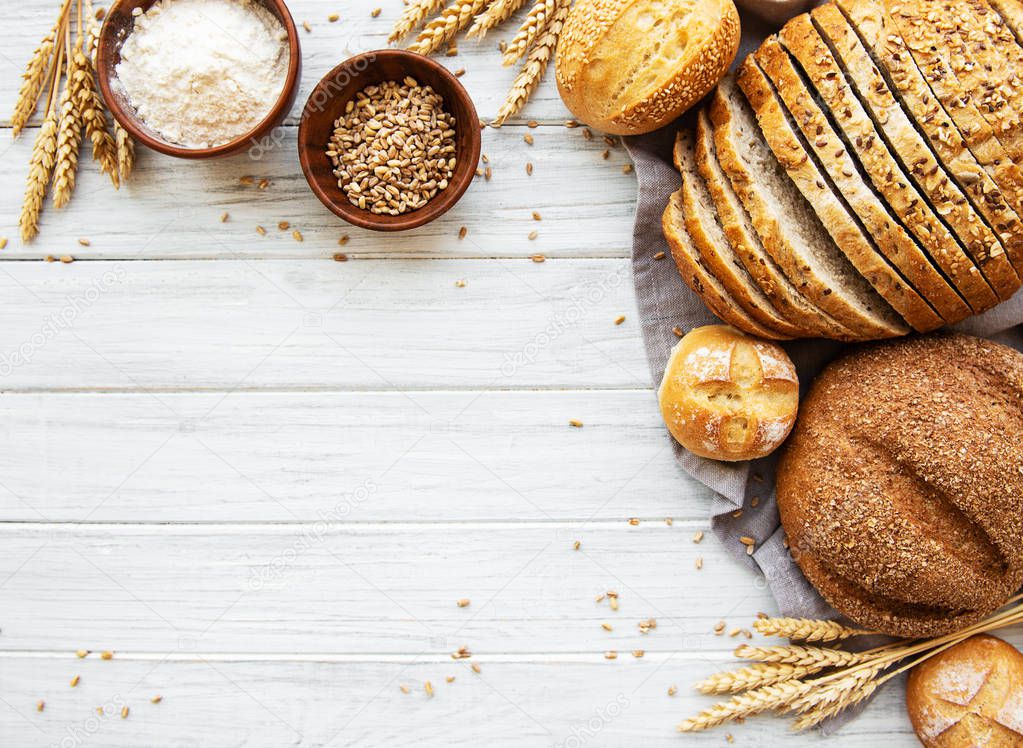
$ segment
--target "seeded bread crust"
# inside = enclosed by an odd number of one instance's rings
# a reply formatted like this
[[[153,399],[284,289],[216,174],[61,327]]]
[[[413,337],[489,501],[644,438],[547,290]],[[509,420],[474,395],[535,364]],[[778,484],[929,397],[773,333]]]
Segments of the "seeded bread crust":
[[[811,582],[831,604],[860,625],[897,636],[931,637],[959,629],[990,614],[1023,585],[1023,514],[1019,510],[1023,487],[1023,355],[1007,347],[974,337],[940,334],[860,347],[825,368],[800,406],[800,417],[778,464],[777,503],[793,555]]]
[[[991,4],[1000,15],[1005,23],[1012,31],[1015,36],[1018,43],[1023,44],[1023,3],[1018,0],[990,0]]]
[[[819,246],[806,243],[807,235],[826,237],[826,232],[815,215],[772,154],[758,131],[743,132],[731,107],[744,100],[733,79],[726,76],[719,85],[710,104],[710,110],[719,162],[751,218],[764,246],[792,282],[817,306],[841,322],[862,339],[889,337],[905,334],[908,329],[882,299],[862,280],[833,243],[821,241]],[[827,256],[829,262],[848,269],[848,279],[829,276],[810,253],[815,251]],[[777,174],[761,173],[761,165],[774,163]],[[742,135],[753,140],[742,143]],[[757,149],[756,154],[749,151],[750,145]],[[755,164],[753,158],[763,158]]]
[[[939,163],[930,147],[914,126],[898,103],[839,10],[833,5],[826,5],[813,10],[811,19],[880,133],[904,169],[952,231],[999,296],[1005,298],[1019,287],[1020,281],[1007,256],[1002,243]]]
[[[696,168],[694,149],[694,136],[691,130],[683,129],[678,132],[674,149],[674,160],[682,178],[682,208],[685,221],[684,225],[705,269],[717,279],[729,294],[752,319],[781,336],[790,337],[804,337],[809,333],[793,325],[777,314],[764,294],[756,285],[734,252],[720,224],[711,198]]]
[[[711,311],[723,321],[749,334],[768,339],[785,339],[785,337],[759,324],[743,311],[719,281],[714,278],[703,265],[696,248],[686,230],[681,191],[673,193],[662,216],[662,230],[683,280],[704,302]]]
[[[710,194],[723,229],[733,249],[751,276],[778,312],[794,325],[806,331],[808,335],[843,340],[852,340],[856,338],[851,331],[812,305],[786,277],[770,255],[764,249],[747,214],[717,160],[712,128],[706,111],[701,109],[698,115],[695,149],[697,168]]]
[[[891,208],[894,215],[917,240],[935,268],[943,273],[976,313],[996,305],[999,299],[959,244],[899,166],[846,82],[827,47],[816,32],[807,14],[791,19],[778,36],[807,76],[816,94],[834,115],[833,126],[809,93],[805,100],[814,119],[825,130],[812,143],[826,142],[826,149],[851,151],[867,180]],[[971,309],[951,309],[944,307],[947,297],[931,300],[935,306],[950,323],[969,315]],[[930,289],[921,289],[930,301]],[[796,113],[797,120],[802,120],[804,114]]]
[[[1011,163],[982,165],[971,150],[947,112],[935,97],[914,61],[898,31],[879,5],[871,0],[838,0],[838,7],[867,50],[889,86],[909,113],[951,175],[999,235],[1018,274],[1023,273],[1023,222],[1020,217],[1023,206],[1014,196],[1018,187],[1017,166]]]
[[[581,0],[573,6],[560,35],[556,52],[556,78],[560,94],[568,107],[582,121],[611,133],[630,134],[649,132],[668,124],[706,95],[732,62],[738,49],[740,34],[739,16],[732,0],[697,0],[682,6],[688,16],[685,24],[674,32],[682,40],[679,57],[659,63],[665,66],[655,83],[640,99],[630,96],[619,101],[624,72],[616,62],[616,55],[624,59],[625,50],[650,47],[657,30],[638,25],[633,29],[622,26],[618,30],[628,38],[615,38],[610,50],[600,50],[622,16],[634,11],[663,15],[674,8],[670,5],[642,10],[649,0]],[[642,75],[655,67],[652,63],[631,72],[632,76]],[[665,40],[664,44],[675,43],[673,38]]]
[[[794,183],[815,211],[837,245],[870,283],[916,331],[934,330],[945,322],[920,296],[880,255],[845,203],[836,194],[787,115],[768,78],[758,66],[755,56],[749,56],[738,71],[737,80],[755,112],[761,131],[773,152]],[[889,219],[888,226],[897,226]]]
[[[947,52],[946,42],[907,6],[896,6],[889,10],[888,17],[897,30],[917,67],[923,75],[931,90],[955,124],[957,129],[978,161],[985,167],[1009,198],[1015,211],[1023,218],[1023,173],[980,110],[968,95],[964,95],[954,76]]]

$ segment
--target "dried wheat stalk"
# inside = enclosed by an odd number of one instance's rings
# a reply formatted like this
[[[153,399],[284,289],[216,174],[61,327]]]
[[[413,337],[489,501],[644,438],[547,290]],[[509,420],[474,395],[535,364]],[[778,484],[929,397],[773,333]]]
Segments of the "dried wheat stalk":
[[[64,61],[64,45],[58,45],[54,61],[50,68],[45,90],[48,91],[47,102],[43,123],[34,143],[23,203],[19,219],[19,228],[21,237],[24,242],[29,242],[38,234],[40,214],[54,168],[57,144],[58,115],[57,94]]]
[[[494,0],[482,14],[478,16],[466,34],[466,38],[477,38],[481,41],[488,31],[496,27],[510,18],[524,5],[525,0]]]
[[[801,678],[824,669],[827,665],[794,665],[783,663],[759,663],[732,671],[717,673],[697,683],[694,688],[703,694],[716,694],[737,693],[758,687]]]
[[[798,640],[814,642],[837,641],[871,632],[844,626],[834,621],[791,618],[765,618],[754,621],[754,628],[760,633],[767,636],[775,636]]]
[[[80,30],[74,48],[71,47],[71,35],[68,27],[65,36],[65,53],[68,59],[67,79],[61,99],[56,151],[56,162],[53,180],[53,203],[56,208],[63,208],[69,203],[75,186],[79,152],[82,136],[83,120],[78,101],[78,92],[73,81],[77,80],[76,69],[83,42]]]
[[[559,7],[570,5],[570,0],[536,0],[512,41],[508,43],[503,56],[503,65],[509,66],[519,61],[530,50],[541,35],[546,31],[557,15]]]
[[[485,8],[490,0],[455,0],[452,4],[445,8],[438,17],[428,23],[419,35],[414,43],[407,48],[411,51],[426,55],[431,54],[444,47],[464,28],[469,25],[473,18]]]
[[[494,124],[499,126],[522,109],[541,82],[554,52],[558,38],[570,7],[570,0],[559,0],[554,13],[547,24],[545,30],[536,40],[522,68],[513,83],[511,90],[499,109]]]
[[[410,33],[421,25],[429,17],[440,11],[446,5],[446,0],[411,0],[397,21],[388,39],[388,43],[395,43],[403,39]]]
[[[95,77],[91,59],[85,55],[81,48],[76,48],[74,66],[76,71],[74,80],[68,83],[75,85],[77,92],[77,101],[85,126],[86,133],[92,143],[92,153],[94,160],[98,162],[101,171],[109,176],[116,189],[119,185],[117,149],[114,139],[109,130],[106,115],[96,87]]]
[[[696,716],[685,720],[676,727],[679,732],[689,732],[706,730],[728,722],[749,717],[770,710],[782,709],[804,694],[810,686],[800,681],[791,681],[779,684],[763,686],[732,697],[728,701],[713,705]]]
[[[12,133],[15,138],[19,135],[36,110],[43,91],[43,87],[53,59],[58,23],[51,30],[36,49],[25,70],[22,75],[23,82],[21,86],[12,119]]]
[[[129,133],[115,120],[113,124],[113,135],[115,143],[118,179],[115,183],[115,187],[119,186],[117,182],[124,183],[129,179],[134,169],[135,155],[135,144]],[[98,49],[100,26],[93,9],[92,0],[84,0],[84,8],[88,40],[85,46],[94,70],[96,65],[96,58]]]
[[[867,654],[835,649],[793,645],[785,646],[757,647],[742,643],[734,652],[735,657],[771,663],[781,663],[799,666],[811,666],[820,665],[824,668],[848,666],[862,662]]]

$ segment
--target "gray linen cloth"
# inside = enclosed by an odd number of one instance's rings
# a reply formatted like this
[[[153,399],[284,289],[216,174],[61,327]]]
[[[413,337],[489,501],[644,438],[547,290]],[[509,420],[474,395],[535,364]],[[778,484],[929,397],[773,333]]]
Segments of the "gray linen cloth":
[[[634,283],[653,386],[659,385],[671,349],[678,341],[672,327],[687,331],[699,326],[720,322],[681,280],[661,231],[661,216],[670,194],[680,186],[680,178],[670,158],[676,129],[693,124],[692,112],[673,125],[651,134],[625,139],[637,173],[639,190],[633,237],[633,261]],[[725,547],[755,571],[762,572],[783,616],[832,618],[839,617],[808,582],[783,546],[783,534],[774,495],[776,457],[737,463],[725,463],[697,457],[673,441],[676,460],[685,471],[715,492],[710,510],[712,530]],[[1023,290],[1006,303],[956,326],[962,332],[995,339],[1023,351]],[[801,340],[783,343],[796,366],[803,396],[816,374],[846,346],[842,343],[822,340]],[[773,29],[744,15],[743,40],[737,60],[741,61]],[[759,540],[752,558],[739,540],[744,535]],[[662,260],[653,259],[658,252],[666,253]],[[759,500],[756,509],[750,505],[754,496]]]

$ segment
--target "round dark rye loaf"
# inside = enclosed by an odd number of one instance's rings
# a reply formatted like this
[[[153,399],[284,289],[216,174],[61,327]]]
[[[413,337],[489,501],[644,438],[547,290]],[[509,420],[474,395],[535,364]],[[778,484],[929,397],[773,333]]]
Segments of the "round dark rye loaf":
[[[833,606],[862,626],[899,636],[932,636],[962,628],[1000,607],[1023,583],[1023,354],[990,341],[956,334],[942,334],[862,347],[828,366],[813,384],[779,464],[777,491],[779,508],[792,553],[807,577]]]

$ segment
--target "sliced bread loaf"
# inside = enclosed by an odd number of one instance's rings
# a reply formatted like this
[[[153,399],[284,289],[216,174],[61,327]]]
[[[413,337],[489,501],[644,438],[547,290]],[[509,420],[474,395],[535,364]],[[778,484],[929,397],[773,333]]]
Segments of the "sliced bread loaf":
[[[694,133],[688,129],[681,129],[675,138],[674,159],[682,177],[681,197],[685,226],[704,268],[718,280],[731,296],[753,320],[783,336],[800,337],[812,335],[812,331],[803,330],[790,323],[777,313],[766,296],[755,283],[732,248],[719,221],[714,205],[707,188],[697,170],[694,148]]]
[[[981,163],[957,129],[949,114],[935,97],[896,28],[880,4],[871,0],[838,0],[838,6],[892,92],[923,134],[951,176],[998,233],[1018,273],[1023,273],[1023,204],[1016,197],[1021,182],[1018,167],[1008,161]]]
[[[737,304],[720,282],[715,279],[702,264],[698,252],[685,228],[685,218],[681,190],[672,194],[662,217],[662,229],[680,273],[688,286],[699,295],[708,308],[723,321],[747,333],[764,338],[779,339],[784,337],[756,322]]]
[[[758,65],[756,56],[750,55],[739,68],[737,80],[754,110],[761,130],[769,146],[793,182],[813,208],[839,248],[882,297],[917,331],[926,331],[942,326],[943,320],[881,255],[846,201],[834,187],[832,180],[825,174],[779,98],[769,78]],[[870,191],[863,186],[862,211],[876,217],[875,223],[879,229],[890,227],[893,231],[900,228],[883,210]],[[907,244],[916,247],[907,235]]]
[[[753,113],[733,78],[726,76],[719,85],[711,103],[710,110],[719,162],[748,213],[762,243],[791,281],[816,305],[863,338],[880,338],[904,334],[909,330],[902,320],[855,269],[835,245],[815,214],[780,165],[760,133]]]
[[[1020,0],[990,0],[991,4],[1014,34],[1018,43],[1023,44],[1023,2]]]
[[[791,19],[778,35],[807,79],[804,83],[794,66],[788,80],[799,80],[804,87],[814,87],[802,101],[805,111],[793,111],[798,122],[809,118],[824,130],[813,140],[814,148],[840,150],[849,154],[865,179],[890,207],[894,216],[915,237],[935,268],[941,271],[974,311],[982,311],[996,305],[998,298],[965,252],[897,163],[849,86],[826,46],[816,32],[807,14]],[[934,304],[951,323],[944,310],[935,299]],[[812,100],[815,94],[823,106]]]
[[[855,337],[851,331],[811,304],[788,279],[774,260],[764,249],[748,215],[718,162],[712,128],[706,110],[701,109],[698,115],[695,150],[697,168],[711,197],[723,230],[740,261],[777,311],[794,325],[806,331],[812,336],[849,340]]]
[[[1019,287],[1020,281],[1007,256],[1002,242],[991,227],[974,208],[937,159],[933,151],[901,107],[840,12],[833,4],[817,7],[812,13],[813,23],[832,54],[889,150],[956,237],[992,287],[1004,298]]]
[[[961,185],[950,165],[940,158],[941,154],[916,126],[902,106],[841,11],[832,3],[815,8],[811,15],[814,24],[831,51],[874,123],[905,170],[935,205],[948,204],[952,206],[946,218],[991,284],[988,266],[992,261],[1000,265],[1008,260],[997,257],[1004,249],[1010,260],[1023,254],[1023,228],[1014,213],[1006,211],[1004,200],[997,199],[998,210],[984,209],[989,201]],[[978,171],[974,160],[970,174]]]
[[[954,122],[957,129],[979,162],[992,173],[1004,193],[1012,196],[1012,204],[1017,213],[1023,217],[1023,174],[997,133],[976,104],[955,78],[949,58],[945,38],[912,6],[899,5],[891,8],[888,17],[899,34],[917,67],[923,75],[931,91]]]

